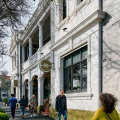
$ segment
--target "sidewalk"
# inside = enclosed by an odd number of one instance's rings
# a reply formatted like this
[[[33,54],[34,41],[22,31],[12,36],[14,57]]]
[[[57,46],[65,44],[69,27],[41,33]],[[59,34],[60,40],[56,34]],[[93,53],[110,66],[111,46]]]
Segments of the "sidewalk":
[[[15,116],[14,120],[23,120],[25,119],[26,120],[55,120],[51,118],[50,117],[41,115],[42,114],[37,114],[37,116],[36,117],[32,117],[31,119],[30,114],[30,112],[29,111],[25,111],[24,119],[23,119],[22,119],[21,114],[21,113],[20,109],[16,109]],[[6,106],[2,104],[0,104],[0,107],[4,109],[8,115],[10,119],[8,120],[13,120],[11,116],[11,114],[10,107],[8,106]]]

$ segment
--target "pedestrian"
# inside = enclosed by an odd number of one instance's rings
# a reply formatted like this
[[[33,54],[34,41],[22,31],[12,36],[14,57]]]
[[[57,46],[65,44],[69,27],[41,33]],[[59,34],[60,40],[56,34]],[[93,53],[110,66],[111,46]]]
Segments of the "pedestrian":
[[[8,101],[9,105],[10,104],[11,113],[13,120],[15,116],[15,112],[17,100],[14,96],[14,94],[11,94],[11,97]]]
[[[61,120],[61,113],[63,115],[64,119],[65,120],[67,120],[67,107],[66,96],[64,95],[64,91],[62,90],[60,90],[60,96],[59,94],[56,98],[56,106],[55,104],[56,111],[58,115],[58,120]]]
[[[27,104],[27,102],[24,95],[23,95],[19,102],[20,104],[21,112],[23,120],[24,118],[24,114],[25,108]]]
[[[101,108],[98,109],[95,113],[92,119],[93,120],[120,120],[118,113],[115,108],[116,105],[118,100],[112,95],[107,93],[104,93],[100,95],[100,98]]]
[[[36,96],[33,93],[32,98],[29,100],[29,107],[31,112],[31,117],[33,117],[33,115],[34,115],[34,117],[36,117],[36,113],[37,113],[37,100],[36,100]],[[33,113],[34,113],[34,114]]]

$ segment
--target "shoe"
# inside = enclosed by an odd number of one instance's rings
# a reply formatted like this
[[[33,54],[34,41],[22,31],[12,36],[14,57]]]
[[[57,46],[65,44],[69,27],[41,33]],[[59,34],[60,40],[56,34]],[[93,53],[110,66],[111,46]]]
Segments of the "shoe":
[[[31,116],[32,117],[33,117],[32,113]]]
[[[36,117],[38,115],[34,113],[34,117]]]
[[[24,119],[24,115],[22,115],[22,119]]]

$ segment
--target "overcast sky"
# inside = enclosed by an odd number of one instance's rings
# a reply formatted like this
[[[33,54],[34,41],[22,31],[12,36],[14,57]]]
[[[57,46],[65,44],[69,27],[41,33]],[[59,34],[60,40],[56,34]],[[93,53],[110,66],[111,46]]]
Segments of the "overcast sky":
[[[34,12],[37,7],[37,6],[39,2],[39,0],[35,0],[34,2],[34,0],[30,0],[31,2],[31,8],[30,9],[31,15],[28,16],[24,18],[22,18],[22,22],[25,26],[26,25],[31,16]],[[4,63],[5,63],[4,67],[1,68],[0,71],[7,70],[9,72],[8,75],[11,75],[12,71],[12,64],[11,57],[7,56],[2,59],[4,59]],[[10,47],[11,37],[11,31],[12,30],[8,29],[8,37],[5,38],[6,43],[8,46],[8,51]]]

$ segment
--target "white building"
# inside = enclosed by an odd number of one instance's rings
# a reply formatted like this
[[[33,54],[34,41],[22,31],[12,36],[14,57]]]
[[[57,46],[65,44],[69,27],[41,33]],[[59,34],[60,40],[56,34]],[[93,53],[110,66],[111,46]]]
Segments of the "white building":
[[[22,32],[17,31],[13,32],[13,36],[12,36],[10,52],[13,57],[13,74],[11,78],[12,81],[11,88],[12,93],[16,93],[16,96],[19,100],[21,96],[24,93],[29,100],[33,94],[36,94],[38,101],[38,106],[44,106],[44,99],[49,99],[53,108],[55,105],[55,98],[59,93],[60,89],[64,89],[67,99],[68,109],[96,110],[99,105],[99,95],[102,91],[105,92],[109,92],[116,95],[120,99],[118,92],[120,88],[119,79],[119,58],[119,43],[118,41],[120,37],[118,36],[120,32],[119,28],[120,20],[119,21],[120,15],[118,11],[119,7],[118,6],[119,0],[114,1],[110,0],[109,1],[91,0],[55,0],[51,1],[49,0],[45,0],[40,2],[35,12],[25,28]],[[52,68],[50,72],[45,73],[41,71],[40,66],[41,61],[46,59],[52,62]],[[18,86],[14,86],[14,80],[18,80]],[[113,12],[112,7],[118,7]],[[103,59],[102,57],[102,44],[103,46]],[[113,78],[115,82],[113,84]]]

